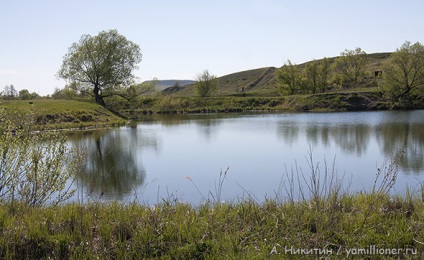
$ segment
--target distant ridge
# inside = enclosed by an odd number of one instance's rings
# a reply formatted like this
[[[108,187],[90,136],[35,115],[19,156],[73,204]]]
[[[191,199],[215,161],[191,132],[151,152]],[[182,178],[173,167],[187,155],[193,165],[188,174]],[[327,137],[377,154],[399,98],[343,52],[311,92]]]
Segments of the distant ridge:
[[[178,82],[178,86],[181,87],[189,85],[194,83],[194,81],[192,80],[184,80],[171,79],[167,80],[157,80],[156,82],[156,86],[157,90],[161,91],[167,88],[175,86]],[[154,82],[151,80],[147,81],[144,81],[147,83]]]
[[[218,90],[218,95],[239,94],[243,94],[243,88],[245,92],[249,92],[254,91],[258,93],[262,92],[266,92],[273,91],[275,85],[274,81],[274,73],[276,69],[275,67],[264,67],[266,68],[261,68],[238,72],[222,76],[218,78],[219,83]],[[182,88],[181,83],[179,87],[171,87],[164,89],[163,94],[176,94],[180,96],[191,96],[196,95],[195,87],[193,83],[187,85]]]

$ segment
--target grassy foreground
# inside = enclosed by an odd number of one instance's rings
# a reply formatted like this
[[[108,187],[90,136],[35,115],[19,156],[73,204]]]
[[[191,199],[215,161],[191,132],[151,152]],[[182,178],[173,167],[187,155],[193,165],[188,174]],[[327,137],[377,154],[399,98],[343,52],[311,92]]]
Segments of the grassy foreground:
[[[33,120],[33,127],[36,129],[64,129],[77,128],[81,129],[88,128],[92,128],[121,125],[127,122],[103,107],[95,103],[73,100],[36,99],[32,101],[22,100],[0,100],[0,109],[5,109],[6,114],[14,114],[12,113],[28,115],[31,114],[31,120]]]
[[[317,257],[345,258],[349,257],[379,259],[391,257],[412,259],[419,258],[424,252],[424,222],[423,199],[408,197],[403,198],[374,194],[359,193],[355,195],[343,195],[326,199],[296,202],[269,200],[261,204],[250,201],[226,204],[206,204],[195,206],[179,203],[167,202],[154,206],[144,206],[135,204],[125,205],[117,203],[107,204],[71,204],[54,207],[33,208],[23,205],[0,204],[0,257],[10,259],[38,259],[42,258],[63,259],[148,259],[152,258],[169,259],[271,259]]]

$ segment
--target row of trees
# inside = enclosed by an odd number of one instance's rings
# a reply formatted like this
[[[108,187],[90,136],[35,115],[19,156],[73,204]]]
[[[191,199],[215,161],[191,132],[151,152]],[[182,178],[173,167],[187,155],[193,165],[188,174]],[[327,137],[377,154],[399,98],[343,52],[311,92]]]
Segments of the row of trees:
[[[6,85],[3,90],[0,94],[1,98],[6,100],[10,100],[17,99],[26,100],[35,99],[41,97],[35,92],[31,93],[26,89],[20,90],[19,92],[15,89],[14,85]]]
[[[359,48],[353,50],[346,50],[332,62],[327,58],[307,63],[303,68],[293,63],[289,60],[280,68],[276,72],[276,79],[282,94],[311,93],[323,93],[330,87],[339,87],[347,88],[363,86],[365,81],[371,75],[367,75],[366,67],[368,63],[368,58],[366,53]],[[381,73],[379,76],[378,87],[382,94],[389,100],[403,107],[412,107],[416,103],[422,103],[424,100],[424,46],[417,41],[414,45],[407,41],[390,56],[388,60],[383,64]]]
[[[105,105],[104,97],[119,96],[129,101],[144,93],[151,91],[155,85],[135,84],[132,72],[137,68],[137,64],[141,61],[142,55],[138,45],[126,39],[115,30],[101,31],[97,36],[83,35],[79,42],[72,44],[64,58],[63,63],[58,73],[59,77],[68,81],[69,85],[63,91],[56,94],[72,97],[72,95],[91,95],[100,105]],[[276,77],[281,93],[285,94],[308,93],[323,93],[330,88],[351,88],[365,85],[365,80],[375,77],[373,70],[372,75],[367,75],[368,56],[360,47],[353,50],[345,50],[335,59],[326,58],[312,61],[302,66],[298,66],[289,60],[280,68],[276,72]],[[374,84],[378,84],[384,95],[391,100],[405,104],[410,105],[413,100],[424,97],[424,47],[419,43],[411,45],[408,41],[392,54],[389,60],[383,67],[382,81],[370,81]],[[216,90],[218,86],[217,78],[206,70],[197,76],[196,90],[201,97],[211,96]]]
[[[320,60],[315,60],[306,64],[303,68],[287,60],[281,68],[277,69],[276,74],[276,78],[281,93],[292,95],[298,93],[324,93],[330,86],[347,87],[355,87],[362,83],[364,77],[368,58],[366,53],[361,48],[357,48],[354,50],[346,50],[337,58],[333,62],[328,58],[324,58]]]

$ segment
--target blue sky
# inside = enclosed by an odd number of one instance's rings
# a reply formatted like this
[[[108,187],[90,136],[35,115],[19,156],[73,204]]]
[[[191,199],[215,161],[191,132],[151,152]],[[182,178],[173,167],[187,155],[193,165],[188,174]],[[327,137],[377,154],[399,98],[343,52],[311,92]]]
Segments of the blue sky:
[[[211,74],[220,76],[244,70],[270,66],[280,67],[288,58],[298,64],[313,59],[337,56],[345,49],[361,48],[368,53],[394,51],[406,41],[424,43],[424,1],[414,0],[395,1],[391,0],[356,1],[330,0],[311,1],[301,0],[161,0],[150,1],[140,0],[122,0],[118,1],[104,0],[38,0],[0,0],[0,91],[7,85],[13,84],[17,90],[25,89],[44,95],[53,93],[55,87],[62,88],[66,83],[55,76],[69,47],[84,34],[96,35],[103,30],[114,29],[141,47],[143,58],[135,74],[141,81],[153,79],[194,79],[197,74],[207,68]]]

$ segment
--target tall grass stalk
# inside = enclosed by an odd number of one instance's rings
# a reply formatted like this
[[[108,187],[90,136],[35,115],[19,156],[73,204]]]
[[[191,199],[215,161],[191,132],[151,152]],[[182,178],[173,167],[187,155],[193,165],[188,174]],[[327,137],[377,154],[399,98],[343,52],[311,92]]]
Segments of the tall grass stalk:
[[[385,158],[381,165],[377,170],[375,179],[372,190],[369,196],[368,203],[368,207],[365,215],[364,215],[362,223],[356,232],[362,232],[367,225],[369,221],[370,216],[372,215],[371,212],[375,211],[376,205],[378,205],[380,200],[386,199],[390,196],[390,192],[393,188],[396,182],[399,171],[399,161],[404,152],[402,152],[399,156],[388,159],[389,158]]]
[[[205,196],[203,194],[190,176],[185,176],[185,178],[191,182],[197,191],[204,201],[204,202],[216,205],[220,205],[223,201],[222,200],[223,185],[225,181],[227,178],[226,177],[229,171],[230,167],[228,166],[224,173],[221,169],[219,176],[218,183],[215,182],[214,192],[213,192],[209,190],[208,194],[209,194],[208,198]]]
[[[399,171],[399,162],[402,155],[403,157],[403,152],[398,156],[390,159],[386,157],[379,168],[377,170],[376,176],[372,190],[372,192],[380,195],[389,193],[395,185]]]
[[[230,167],[226,167],[228,168],[223,173],[222,170],[221,170],[218,181],[218,186],[215,182],[215,194],[212,194],[210,191],[209,193],[215,203],[220,204],[222,203],[222,197],[223,185]]]

